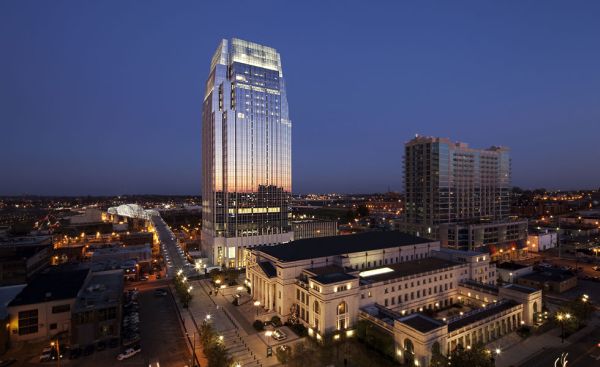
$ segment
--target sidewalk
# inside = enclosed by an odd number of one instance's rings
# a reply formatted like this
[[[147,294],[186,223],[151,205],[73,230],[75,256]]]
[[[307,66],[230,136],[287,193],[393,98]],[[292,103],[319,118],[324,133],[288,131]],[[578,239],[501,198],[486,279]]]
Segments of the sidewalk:
[[[501,367],[518,366],[531,358],[543,353],[547,350],[554,348],[563,348],[573,343],[575,343],[581,338],[600,326],[600,318],[592,317],[587,326],[571,335],[562,343],[560,335],[562,330],[557,327],[544,334],[531,336],[519,343],[517,343],[502,350],[501,354],[496,360],[496,366]]]

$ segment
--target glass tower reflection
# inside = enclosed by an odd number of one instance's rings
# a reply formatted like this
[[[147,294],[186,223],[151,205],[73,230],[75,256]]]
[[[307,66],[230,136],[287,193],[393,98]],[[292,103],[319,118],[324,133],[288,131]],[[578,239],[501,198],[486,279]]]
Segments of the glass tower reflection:
[[[202,118],[202,150],[203,248],[214,264],[235,267],[244,265],[243,249],[251,246],[287,242],[292,236],[289,223],[291,190],[291,128],[280,56],[275,49],[235,38],[230,41],[222,40],[212,59],[203,105]]]

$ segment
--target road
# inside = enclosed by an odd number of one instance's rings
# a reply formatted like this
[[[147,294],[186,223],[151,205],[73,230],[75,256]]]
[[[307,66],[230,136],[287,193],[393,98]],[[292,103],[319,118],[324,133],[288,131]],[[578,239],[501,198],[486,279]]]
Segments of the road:
[[[160,216],[153,216],[152,221],[155,228],[161,244],[161,250],[166,263],[167,271],[167,277],[173,278],[179,269],[183,269],[185,276],[195,275],[196,272],[193,266],[188,262],[182,249],[179,245],[175,236],[169,227]]]
[[[600,328],[597,328],[589,334],[583,337],[577,341],[564,348],[548,348],[542,353],[532,358],[521,364],[521,367],[544,367],[553,366],[556,359],[564,352],[569,353],[567,358],[569,367],[596,367],[600,365],[600,347],[597,346],[600,341]]]

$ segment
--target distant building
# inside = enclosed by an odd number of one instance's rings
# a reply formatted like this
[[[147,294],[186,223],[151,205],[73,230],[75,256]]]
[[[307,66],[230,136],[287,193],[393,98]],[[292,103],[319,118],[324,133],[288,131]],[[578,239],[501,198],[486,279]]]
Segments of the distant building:
[[[510,187],[511,164],[508,147],[493,147],[486,149],[474,149],[463,143],[456,143],[444,138],[432,137],[417,137],[405,144],[404,172],[405,190],[405,222],[400,226],[402,231],[434,239],[439,239],[443,247],[470,250],[480,249],[489,252],[492,257],[496,257],[498,251],[523,247],[527,234],[527,221],[510,219]]]
[[[33,276],[49,265],[52,254],[52,236],[23,236],[21,237],[10,237],[0,238],[0,285],[7,285],[24,283]]]
[[[83,224],[100,223],[106,221],[107,217],[100,209],[94,208],[85,208],[82,212],[68,218],[71,225]]]
[[[245,248],[261,245],[271,245],[290,241],[293,235],[288,219],[291,212],[291,134],[292,124],[288,115],[288,105],[280,55],[274,48],[234,38],[221,41],[213,57],[204,95],[202,114],[202,207],[202,246],[214,265],[237,267],[245,266]]]
[[[559,233],[551,229],[542,229],[530,228],[527,239],[527,245],[528,251],[535,252],[541,252],[558,246],[558,239]]]
[[[302,220],[298,221],[293,221],[291,222],[294,240],[309,238],[334,236],[338,235],[338,228],[337,221],[313,220]]]
[[[549,268],[545,268],[521,277],[517,279],[517,283],[525,286],[537,288],[546,292],[557,293],[562,293],[577,286],[577,276],[572,272],[559,269]]]
[[[533,273],[533,266],[520,264],[512,262],[503,262],[496,265],[499,281],[507,283],[515,283],[519,277]]]

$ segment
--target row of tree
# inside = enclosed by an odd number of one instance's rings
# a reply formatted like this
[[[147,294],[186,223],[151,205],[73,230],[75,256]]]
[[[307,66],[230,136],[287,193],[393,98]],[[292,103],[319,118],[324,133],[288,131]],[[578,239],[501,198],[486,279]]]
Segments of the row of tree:
[[[220,340],[218,335],[210,323],[205,320],[202,323],[199,328],[199,338],[205,355],[208,361],[208,367],[231,367],[233,362],[231,357],[230,357],[222,340]]]

